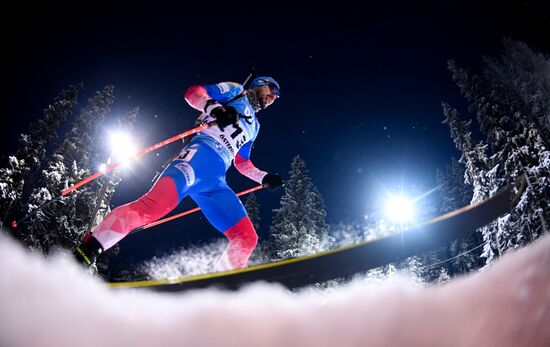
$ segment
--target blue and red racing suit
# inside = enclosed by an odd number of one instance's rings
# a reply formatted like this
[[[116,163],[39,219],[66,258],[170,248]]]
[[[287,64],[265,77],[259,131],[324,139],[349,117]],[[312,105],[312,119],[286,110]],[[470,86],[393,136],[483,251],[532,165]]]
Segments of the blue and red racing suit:
[[[213,85],[195,86],[188,89],[184,96],[189,105],[204,113],[197,119],[197,123],[212,122],[215,118],[209,115],[210,111],[220,105],[231,105],[242,116],[236,124],[225,127],[223,131],[217,126],[213,126],[195,135],[165,170],[150,191],[138,199],[115,209],[96,227],[92,234],[100,243],[105,251],[123,238],[133,229],[159,219],[175,208],[184,197],[189,196],[196,202],[210,223],[229,239],[229,243],[217,266],[218,271],[245,267],[249,257],[257,243],[258,237],[242,203],[226,182],[226,172],[233,160],[236,170],[260,184],[267,173],[256,168],[250,160],[251,149],[260,127],[254,110],[239,83],[225,82]]]

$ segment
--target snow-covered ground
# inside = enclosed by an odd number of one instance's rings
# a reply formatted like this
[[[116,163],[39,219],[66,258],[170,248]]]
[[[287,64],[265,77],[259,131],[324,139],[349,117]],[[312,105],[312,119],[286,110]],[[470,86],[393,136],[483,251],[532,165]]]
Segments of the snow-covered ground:
[[[422,288],[403,278],[390,281],[377,287],[360,281],[332,291],[291,293],[277,285],[255,284],[236,292],[213,290],[200,290],[176,294],[155,293],[142,290],[112,290],[97,280],[90,278],[64,255],[47,260],[29,254],[9,240],[0,238],[0,347],[27,346],[268,346],[550,346],[550,236],[530,246],[504,257],[489,270],[452,281],[444,286]]]

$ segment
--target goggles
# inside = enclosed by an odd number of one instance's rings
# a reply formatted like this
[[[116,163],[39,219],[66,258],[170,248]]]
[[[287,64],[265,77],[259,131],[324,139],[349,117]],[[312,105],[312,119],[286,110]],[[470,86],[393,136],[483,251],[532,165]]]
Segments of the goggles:
[[[268,87],[269,85],[271,92],[277,97],[275,98],[279,98],[280,94],[279,96],[279,90],[276,86],[272,84],[268,84]]]

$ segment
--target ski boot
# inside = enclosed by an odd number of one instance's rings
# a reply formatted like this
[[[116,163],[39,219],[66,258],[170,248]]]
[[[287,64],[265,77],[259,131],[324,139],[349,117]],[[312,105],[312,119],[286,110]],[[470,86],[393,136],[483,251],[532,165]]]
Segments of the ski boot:
[[[88,267],[92,266],[95,262],[97,257],[103,252],[103,248],[97,239],[92,236],[91,234],[87,234],[83,239],[81,244],[74,249],[73,254],[76,260],[84,265]]]

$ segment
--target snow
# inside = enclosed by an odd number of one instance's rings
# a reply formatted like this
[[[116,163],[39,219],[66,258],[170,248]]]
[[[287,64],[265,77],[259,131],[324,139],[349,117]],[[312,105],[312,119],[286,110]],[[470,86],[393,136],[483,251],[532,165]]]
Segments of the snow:
[[[155,257],[150,260],[146,261],[138,268],[151,279],[166,279],[203,274],[211,272],[219,258],[223,253],[227,245],[227,241],[222,238],[217,241],[212,243],[180,250],[163,257]]]
[[[0,240],[0,346],[198,346],[436,346],[550,346],[550,258],[550,238],[548,236],[521,250],[509,253],[484,272],[453,280],[437,287],[418,287],[403,277],[373,287],[362,280],[330,291],[307,291],[292,293],[277,285],[254,284],[234,293],[211,289],[172,294],[157,293],[144,290],[112,290],[97,280],[89,277],[63,254],[45,260],[27,252],[6,238]]]

